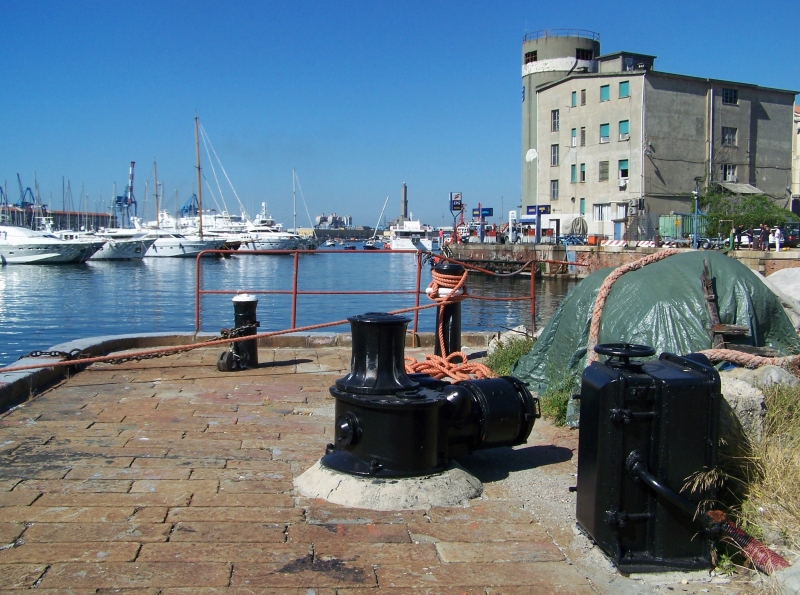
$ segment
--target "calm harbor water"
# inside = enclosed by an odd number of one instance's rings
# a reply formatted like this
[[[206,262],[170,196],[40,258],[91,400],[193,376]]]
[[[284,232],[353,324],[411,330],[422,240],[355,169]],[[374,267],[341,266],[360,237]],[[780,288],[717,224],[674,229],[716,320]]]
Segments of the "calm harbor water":
[[[195,293],[195,259],[152,259],[136,262],[93,262],[81,265],[0,266],[0,365],[9,365],[21,355],[73,339],[112,334],[177,331],[194,331]],[[333,253],[320,249],[317,253],[300,256],[298,289],[311,291],[358,290],[372,291],[414,289],[416,285],[415,257],[411,254],[363,251]],[[238,255],[222,259],[203,259],[201,273],[203,290],[292,290],[294,257],[282,255]],[[297,326],[317,324],[371,311],[387,311],[414,306],[414,295],[299,296],[297,312]],[[529,302],[504,302],[469,300],[462,305],[462,331],[499,331],[523,324],[531,326]],[[467,281],[470,295],[504,297],[530,295],[529,277],[495,278],[472,274]],[[260,332],[289,328],[291,321],[291,296],[261,294],[258,305]],[[206,295],[201,300],[201,330],[214,333],[233,324],[232,295]],[[564,280],[537,280],[537,326],[546,322],[575,282]],[[420,313],[419,332],[435,330],[435,308]],[[430,282],[430,268],[423,266],[422,289]],[[346,325],[323,330],[345,332],[350,328]],[[422,296],[421,304],[430,303]]]

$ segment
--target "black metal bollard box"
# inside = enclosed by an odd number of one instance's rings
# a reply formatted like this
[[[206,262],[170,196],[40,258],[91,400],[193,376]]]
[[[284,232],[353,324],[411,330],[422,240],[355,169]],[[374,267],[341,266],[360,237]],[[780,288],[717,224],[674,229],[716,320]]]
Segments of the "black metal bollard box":
[[[690,486],[716,465],[719,415],[721,395],[719,375],[704,355],[692,354],[685,357],[664,353],[656,360],[633,362],[630,358],[652,356],[653,348],[637,345],[612,344],[597,346],[596,352],[611,356],[605,363],[594,362],[583,371],[580,399],[580,424],[576,515],[578,523],[624,573],[707,568],[711,567],[711,538],[694,520],[695,510],[717,497],[715,485]]]

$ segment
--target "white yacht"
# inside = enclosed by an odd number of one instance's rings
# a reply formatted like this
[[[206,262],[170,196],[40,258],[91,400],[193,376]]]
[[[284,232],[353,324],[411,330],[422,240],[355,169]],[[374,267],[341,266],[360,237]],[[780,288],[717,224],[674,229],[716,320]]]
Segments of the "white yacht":
[[[141,223],[137,218],[132,218],[136,229],[106,229],[103,233],[104,237],[108,237],[112,239],[138,237],[143,234],[144,238],[153,241],[143,257],[194,257],[204,250],[220,249],[225,242],[217,238],[208,238],[197,235],[183,234],[171,231],[158,229],[146,229],[141,227]]]
[[[434,243],[438,244],[438,234],[431,226],[423,225],[419,221],[409,220],[405,220],[399,225],[394,225],[390,227],[390,250],[409,250],[434,251]]]
[[[0,225],[0,264],[68,263],[75,263],[84,262],[103,246],[105,240],[91,239],[64,240],[47,231],[37,231],[26,228],[4,225]]]
[[[262,203],[262,211],[252,220],[246,220],[246,224],[247,234],[253,239],[249,242],[242,245],[243,248],[253,250],[293,250],[301,248],[302,240],[299,235],[283,231],[282,224],[276,223],[274,219],[267,214],[266,207],[266,203]]]

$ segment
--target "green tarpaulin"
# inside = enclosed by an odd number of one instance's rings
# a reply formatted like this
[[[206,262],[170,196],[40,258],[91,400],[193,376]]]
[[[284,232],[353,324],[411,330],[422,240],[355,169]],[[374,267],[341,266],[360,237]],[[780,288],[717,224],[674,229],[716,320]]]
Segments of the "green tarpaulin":
[[[708,330],[710,326],[705,294],[700,280],[705,260],[714,285],[721,324],[749,327],[749,336],[737,338],[731,342],[774,348],[781,356],[800,354],[800,339],[777,298],[755,274],[743,264],[718,252],[704,251],[677,254],[622,275],[613,285],[602,312],[598,343],[628,343],[650,345],[658,354],[665,352],[684,354],[712,348],[712,340]],[[534,390],[544,390],[549,380],[573,371],[580,374],[585,366],[591,318],[597,291],[614,268],[598,270],[579,283],[565,299],[542,332],[534,347],[513,366],[512,374],[525,382]]]

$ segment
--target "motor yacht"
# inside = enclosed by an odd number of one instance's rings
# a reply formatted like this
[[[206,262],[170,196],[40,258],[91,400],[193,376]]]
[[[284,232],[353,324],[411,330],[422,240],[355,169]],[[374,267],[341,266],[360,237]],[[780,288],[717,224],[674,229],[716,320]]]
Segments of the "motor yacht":
[[[103,246],[106,240],[92,239],[79,239],[65,240],[48,231],[38,231],[16,226],[0,225],[0,264],[76,263],[84,262]]]

